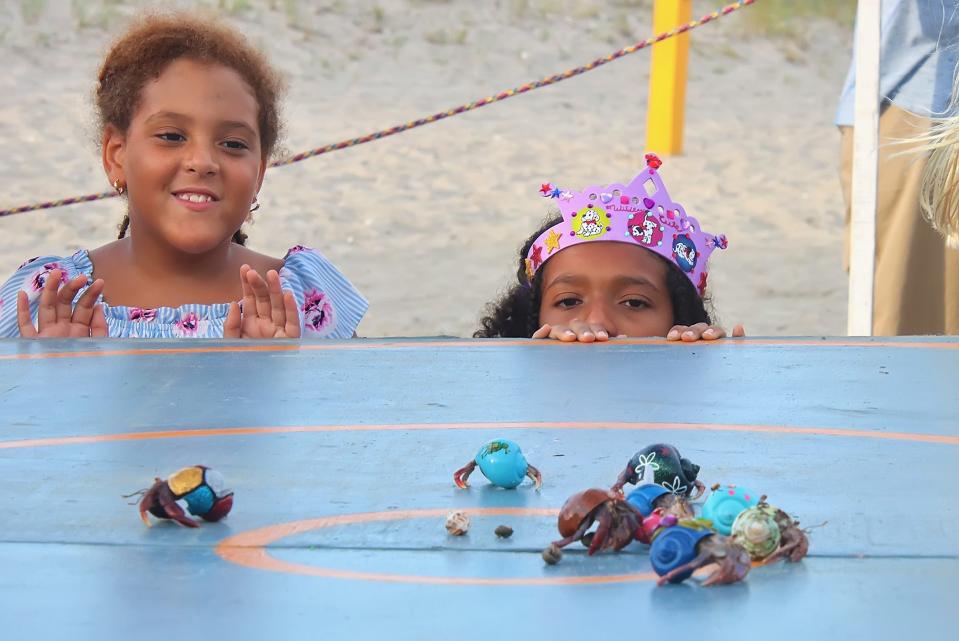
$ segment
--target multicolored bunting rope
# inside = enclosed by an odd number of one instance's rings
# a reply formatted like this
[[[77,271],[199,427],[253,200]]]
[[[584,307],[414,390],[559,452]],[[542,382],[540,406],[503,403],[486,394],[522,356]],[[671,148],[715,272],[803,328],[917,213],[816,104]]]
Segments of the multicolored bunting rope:
[[[745,6],[754,4],[757,0],[740,0],[702,17],[610,54],[581,66],[497,94],[419,119],[363,136],[339,142],[299,153],[288,158],[271,163],[270,168],[288,165],[331,152],[374,141],[467,112],[540,88],[580,75],[669,38],[683,33],[733,12]],[[0,217],[40,210],[56,208],[115,197],[119,194],[112,191],[96,193],[0,210]]]

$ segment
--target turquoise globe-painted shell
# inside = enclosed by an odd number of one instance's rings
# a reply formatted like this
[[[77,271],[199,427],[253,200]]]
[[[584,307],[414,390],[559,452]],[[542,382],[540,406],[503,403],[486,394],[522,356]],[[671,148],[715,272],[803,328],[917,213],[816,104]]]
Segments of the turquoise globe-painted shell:
[[[518,444],[510,440],[504,439],[495,439],[481,447],[474,460],[486,478],[494,485],[509,489],[514,488],[521,484],[526,476],[528,463]]]
[[[736,519],[732,527],[732,539],[748,552],[753,560],[763,560],[779,548],[781,537],[781,532],[776,520],[776,509],[766,504],[762,504],[743,511]]]
[[[758,504],[758,498],[755,494],[746,488],[734,486],[727,486],[713,491],[705,502],[702,511],[702,517],[711,521],[713,529],[728,537],[731,533],[733,524],[737,517],[745,510]]]
[[[688,563],[697,556],[697,544],[705,538],[715,533],[708,529],[695,529],[679,525],[660,530],[654,539],[649,552],[651,564],[654,570],[659,576],[663,576],[676,568]],[[675,576],[670,582],[677,583],[684,581],[692,575],[693,569]]]

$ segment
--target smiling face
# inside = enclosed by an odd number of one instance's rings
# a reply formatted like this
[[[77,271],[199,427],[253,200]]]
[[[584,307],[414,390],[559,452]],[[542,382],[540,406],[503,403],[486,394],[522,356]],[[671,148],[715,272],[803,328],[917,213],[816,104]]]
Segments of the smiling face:
[[[600,241],[574,245],[558,253],[545,263],[542,282],[543,287],[539,320],[541,324],[569,324],[575,320],[602,326],[613,336],[622,335],[635,337],[664,336],[673,325],[673,309],[666,281],[666,266],[658,256],[640,247],[618,242],[604,242]]]
[[[125,133],[108,126],[104,136],[104,166],[108,175],[126,184],[132,233],[189,254],[201,254],[227,243],[248,216],[251,204],[261,184],[266,164],[261,150],[257,103],[252,91],[237,72],[222,65],[181,58],[169,64],[158,78],[147,83],[141,91],[139,104]]]

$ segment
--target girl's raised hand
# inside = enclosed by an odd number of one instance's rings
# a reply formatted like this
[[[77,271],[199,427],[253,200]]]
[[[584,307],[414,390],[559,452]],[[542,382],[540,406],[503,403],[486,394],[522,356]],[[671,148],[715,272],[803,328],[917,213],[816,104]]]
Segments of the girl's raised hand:
[[[557,325],[543,324],[531,337],[535,339],[543,339],[548,338],[568,342],[592,342],[609,340],[609,335],[606,329],[598,325],[590,324],[574,319],[569,325]]]
[[[244,295],[242,309],[238,303],[232,303],[224,326],[224,338],[249,338],[254,339],[277,338],[300,338],[300,321],[295,299],[291,291],[282,291],[279,275],[275,270],[268,270],[265,281],[255,270],[244,264],[240,269],[241,281]]]
[[[25,338],[66,337],[106,337],[108,332],[102,305],[96,302],[103,289],[104,283],[102,279],[95,280],[77,302],[74,307],[73,301],[79,291],[87,282],[86,275],[78,275],[61,287],[60,283],[62,274],[61,270],[51,270],[48,275],[40,295],[38,310],[38,327],[33,326],[27,294],[22,291],[18,292],[17,305],[17,313],[20,335]]]
[[[700,340],[715,340],[723,338],[727,336],[725,329],[719,326],[711,326],[704,323],[698,323],[691,326],[677,325],[671,328],[667,334],[666,341],[673,341],[694,342]],[[743,325],[735,325],[732,331],[732,338],[745,337],[745,331]]]

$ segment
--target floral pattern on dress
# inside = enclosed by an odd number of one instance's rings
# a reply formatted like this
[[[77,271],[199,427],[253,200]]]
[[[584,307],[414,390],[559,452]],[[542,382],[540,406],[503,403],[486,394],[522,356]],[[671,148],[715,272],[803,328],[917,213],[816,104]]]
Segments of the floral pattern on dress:
[[[43,264],[42,269],[38,270],[32,279],[31,284],[34,293],[39,292],[44,286],[51,271],[56,270],[60,270],[60,283],[63,284],[67,282],[67,270],[61,266],[59,262],[52,262]]]
[[[135,322],[152,322],[156,320],[157,314],[157,309],[145,309],[137,307],[129,308],[128,315],[128,320]]]
[[[282,289],[292,292],[298,303],[302,339],[351,338],[367,309],[367,302],[342,273],[319,252],[298,244],[290,249],[279,272]],[[109,305],[100,294],[96,302],[102,307],[109,337],[123,338],[192,339],[222,338],[232,303],[190,304],[174,307],[139,308],[134,306]],[[19,336],[19,324],[17,316],[17,297],[20,290],[27,294],[32,320],[37,323],[41,293],[53,269],[62,270],[62,283],[82,274],[88,279],[77,295],[82,296],[93,280],[94,267],[87,250],[79,250],[70,256],[42,255],[27,262],[0,286],[0,338],[14,338]]]
[[[176,323],[176,332],[179,337],[196,337],[200,323],[198,315],[195,312],[191,312],[183,316],[180,321]]]
[[[304,321],[305,327],[309,332],[322,333],[333,325],[333,309],[325,293],[316,289],[312,289],[305,294],[302,310],[304,314]]]

